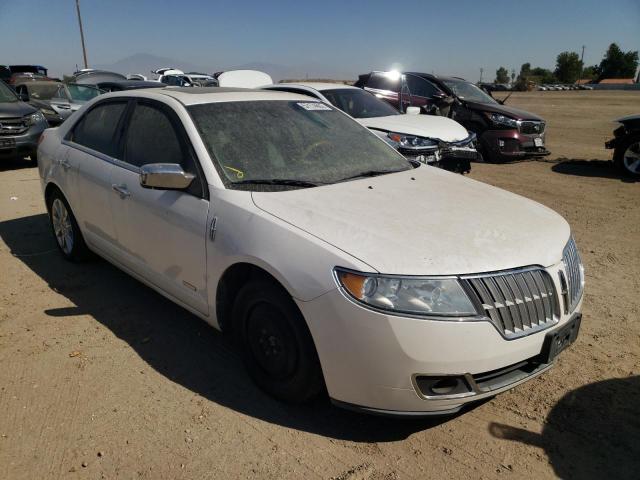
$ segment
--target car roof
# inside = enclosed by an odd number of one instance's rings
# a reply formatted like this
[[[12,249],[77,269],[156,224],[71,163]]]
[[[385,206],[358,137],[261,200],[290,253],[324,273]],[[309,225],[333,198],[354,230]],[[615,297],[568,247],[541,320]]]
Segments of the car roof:
[[[175,99],[186,106],[201,104],[224,102],[249,101],[286,100],[293,101],[297,100],[308,101],[312,100],[308,96],[299,94],[270,90],[248,89],[220,87],[166,87],[162,88],[128,90],[106,94],[100,97],[113,97],[117,96],[157,98],[170,97]]]
[[[320,91],[339,89],[345,88],[346,89],[351,89],[362,90],[358,88],[351,85],[327,82],[292,82],[288,83],[284,83],[274,84],[273,87],[283,86],[287,86],[294,87],[299,86],[306,87]]]
[[[13,85],[18,86],[24,85],[30,87],[36,85],[58,85],[62,84],[62,82],[51,80],[43,80],[39,81],[27,81],[17,82]]]

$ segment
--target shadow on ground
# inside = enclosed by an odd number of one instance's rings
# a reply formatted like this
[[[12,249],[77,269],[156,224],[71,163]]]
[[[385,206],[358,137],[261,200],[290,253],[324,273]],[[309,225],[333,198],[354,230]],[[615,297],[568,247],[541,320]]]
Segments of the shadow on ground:
[[[452,416],[403,421],[354,413],[332,406],[326,396],[310,405],[294,406],[283,404],[262,393],[248,377],[230,339],[197,318],[106,262],[98,259],[81,264],[73,264],[64,260],[56,249],[46,214],[42,214],[0,222],[0,236],[14,255],[39,276],[55,291],[66,297],[76,306],[46,310],[44,314],[59,318],[61,329],[65,322],[73,322],[75,315],[89,314],[127,343],[153,368],[169,379],[214,402],[247,415],[280,425],[325,436],[359,442],[383,442],[403,439],[416,432],[436,426],[452,418]]]
[[[564,479],[600,479],[604,478],[627,479],[640,479],[640,376],[632,376],[627,378],[613,379],[589,384],[568,393],[550,411],[541,434],[510,426],[492,423],[489,428],[491,434],[496,437],[539,447],[545,450],[557,476]]]
[[[631,177],[623,175],[616,167],[612,161],[608,160],[588,160],[560,158],[552,167],[552,171],[563,174],[586,177],[598,177],[603,178],[618,179],[626,183],[635,183],[637,180]]]
[[[13,158],[15,157],[4,158],[0,155],[0,172],[7,171],[24,169],[29,168],[36,168],[37,164],[33,162],[28,158]]]

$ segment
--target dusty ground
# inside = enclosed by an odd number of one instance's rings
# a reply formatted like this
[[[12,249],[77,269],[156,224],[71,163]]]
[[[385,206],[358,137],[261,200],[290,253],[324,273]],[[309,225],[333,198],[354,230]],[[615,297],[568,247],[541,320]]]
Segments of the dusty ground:
[[[509,103],[533,110],[549,120],[549,147],[561,162],[524,162],[507,165],[474,165],[471,176],[538,200],[564,215],[571,224],[586,265],[587,279],[583,328],[576,344],[560,356],[557,366],[545,375],[453,418],[424,421],[398,421],[358,415],[334,408],[322,400],[311,406],[290,408],[262,394],[249,380],[229,342],[200,321],[101,260],[78,266],[61,261],[49,233],[35,169],[18,162],[0,165],[0,479],[85,478],[205,479],[210,478],[326,478],[353,479],[437,478],[637,478],[640,467],[640,300],[640,184],[622,180],[611,166],[602,143],[612,129],[609,118],[640,111],[640,94],[588,92],[542,92],[513,96]]]

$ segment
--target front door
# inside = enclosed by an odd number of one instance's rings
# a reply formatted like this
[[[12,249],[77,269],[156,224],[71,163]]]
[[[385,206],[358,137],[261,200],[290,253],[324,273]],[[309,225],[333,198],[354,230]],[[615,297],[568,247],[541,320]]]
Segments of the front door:
[[[207,222],[209,209],[208,192],[196,159],[183,127],[175,112],[162,103],[143,100],[139,100],[130,115],[124,136],[123,163],[114,167],[112,178],[111,208],[115,223],[119,247],[129,267],[148,281],[184,304],[203,314],[208,315],[206,263]],[[143,165],[153,163],[179,163],[184,170],[197,176],[190,187],[184,190],[167,190],[143,188],[140,184],[139,168]]]

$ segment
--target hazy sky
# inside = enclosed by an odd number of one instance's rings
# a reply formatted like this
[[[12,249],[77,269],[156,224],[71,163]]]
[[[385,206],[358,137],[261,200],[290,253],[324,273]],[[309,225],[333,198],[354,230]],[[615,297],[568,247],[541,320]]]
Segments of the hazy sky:
[[[211,71],[251,62],[264,62],[296,67],[311,74],[337,78],[350,78],[373,69],[399,68],[458,75],[477,81],[480,67],[484,67],[486,79],[492,80],[499,65],[518,70],[522,62],[553,68],[557,53],[566,50],[579,51],[586,44],[585,64],[598,63],[609,43],[616,42],[624,49],[640,50],[640,0],[441,1],[368,1],[364,2],[327,0],[320,2],[291,1],[135,0],[81,0],[89,64],[108,64],[136,53],[147,53],[205,66]],[[31,63],[46,65],[54,75],[72,72],[76,64],[81,65],[82,57],[74,0],[0,0],[0,64]]]

